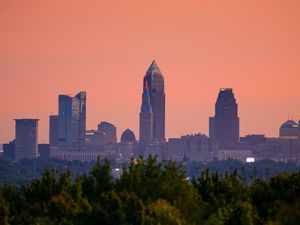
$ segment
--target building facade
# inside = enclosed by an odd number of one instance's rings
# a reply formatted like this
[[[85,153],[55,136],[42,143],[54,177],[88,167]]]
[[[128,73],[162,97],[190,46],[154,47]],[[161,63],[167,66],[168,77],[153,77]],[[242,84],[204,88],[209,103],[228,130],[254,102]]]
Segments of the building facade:
[[[209,133],[211,138],[216,141],[220,149],[234,149],[238,147],[239,137],[239,126],[238,107],[233,92],[231,88],[221,88],[215,106],[215,116],[209,119],[210,125],[209,124],[210,129]]]
[[[142,96],[142,102],[140,114],[140,134],[139,138],[140,142],[145,143],[151,143],[153,140],[153,115],[152,108],[150,100],[149,90],[147,81],[146,81]]]
[[[152,108],[153,118],[153,140],[157,142],[164,142],[165,140],[165,99],[164,82],[164,78],[162,74],[155,61],[153,60],[152,64],[150,66],[147,71],[143,81],[143,94],[146,90],[147,93],[146,87],[149,91],[150,103]]]
[[[3,144],[3,158],[6,160],[14,161],[15,159],[15,140],[12,140],[14,141],[11,141],[7,144]]]
[[[134,151],[136,150],[137,146],[135,135],[130,129],[126,129],[122,134],[121,137],[121,141],[118,148],[119,152],[118,152],[121,157],[123,161],[128,162],[132,159],[134,155]]]
[[[38,156],[38,119],[15,119],[16,124],[15,125],[15,160],[17,161],[21,159],[28,158],[28,159],[35,158]]]
[[[214,144],[207,136],[200,133],[198,134],[194,134],[182,136],[179,138],[170,138],[168,142],[168,149],[167,153],[170,160],[179,161],[183,161],[184,157],[188,158],[190,162],[191,161],[210,161],[216,156],[216,152]]]
[[[50,115],[49,118],[49,141],[50,147],[57,147],[58,145],[58,115]]]
[[[58,143],[59,147],[66,149],[75,150],[83,150],[85,141],[86,121],[86,92],[80,92],[73,97],[66,95],[59,95],[59,104],[58,127]]]
[[[105,137],[105,144],[116,144],[117,142],[117,130],[116,126],[108,122],[103,121],[99,124],[98,125],[98,132],[103,134]]]
[[[297,140],[299,136],[299,124],[292,120],[288,120],[281,125],[279,129],[279,138],[285,140]]]

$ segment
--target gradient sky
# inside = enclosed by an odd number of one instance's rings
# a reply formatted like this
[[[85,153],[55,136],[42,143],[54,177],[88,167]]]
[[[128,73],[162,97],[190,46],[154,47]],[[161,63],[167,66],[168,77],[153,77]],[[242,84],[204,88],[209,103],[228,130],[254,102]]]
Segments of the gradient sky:
[[[40,1],[0,0],[0,92],[1,96],[0,119],[0,143],[14,139],[14,118],[39,118],[40,142],[48,142],[48,116],[52,112],[56,115],[58,108],[58,94],[75,94],[82,90],[87,91],[87,129],[95,128],[100,121],[109,121],[118,127],[118,137],[124,129],[131,128],[138,137],[138,115],[140,108],[143,77],[153,58],[156,60],[165,78],[166,102],[166,137],[175,137],[191,133],[208,133],[208,117],[214,115],[214,105],[220,87],[232,87],[238,103],[241,135],[257,133],[277,137],[280,124],[289,118],[300,119],[300,0],[191,0],[177,1],[161,0],[157,1],[129,0],[76,0],[68,1],[58,0]]]

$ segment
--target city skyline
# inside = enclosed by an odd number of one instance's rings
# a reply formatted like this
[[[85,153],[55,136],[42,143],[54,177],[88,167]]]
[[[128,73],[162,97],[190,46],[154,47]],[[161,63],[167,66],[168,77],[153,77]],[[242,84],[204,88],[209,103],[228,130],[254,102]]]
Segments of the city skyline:
[[[0,143],[6,143],[14,138],[14,118],[39,118],[40,142],[48,142],[49,114],[57,114],[58,108],[56,99],[58,94],[69,93],[74,94],[82,90],[88,92],[87,111],[87,129],[93,129],[101,121],[109,121],[118,127],[118,139],[123,131],[128,128],[138,134],[141,86],[145,69],[153,59],[157,60],[166,80],[166,137],[177,137],[185,134],[202,132],[208,136],[208,117],[213,115],[215,100],[218,90],[223,87],[228,87],[234,90],[239,107],[240,127],[241,136],[255,133],[270,136],[278,136],[280,124],[289,118],[298,121],[300,117],[300,94],[299,90],[300,72],[299,58],[300,46],[300,24],[299,14],[300,4],[296,1],[254,1],[250,3],[228,2],[217,1],[213,3],[190,1],[184,4],[172,1],[172,8],[169,1],[147,3],[142,1],[134,4],[122,2],[114,5],[108,2],[102,3],[89,2],[85,4],[75,1],[70,5],[64,2],[43,3],[30,1],[25,5],[8,2],[3,3],[0,15],[1,26],[0,81],[1,96],[4,96],[0,113]]]
[[[149,67],[145,76],[143,79],[143,89],[142,87],[143,93],[143,97],[145,93],[145,88],[147,93],[148,91],[149,93],[148,86],[147,75],[149,74],[149,70],[153,71],[153,65],[154,63],[154,67],[158,69],[161,76],[161,73],[155,61],[156,60],[152,60],[150,67]],[[207,133],[200,131],[194,133],[192,132],[183,133],[178,135],[177,137],[188,134],[195,134],[199,133],[207,135],[209,138],[210,134],[210,119],[214,117],[208,117],[208,122]],[[60,98],[63,97],[72,99],[73,98],[75,99],[79,94],[84,93],[84,95],[86,95],[86,91],[78,91],[80,92],[76,95],[75,93],[75,97],[72,97],[73,94],[58,94],[59,99],[58,106],[60,105]],[[129,127],[122,131],[119,130],[117,134],[118,140],[118,142],[121,137],[122,132],[126,130],[127,129],[132,129]],[[220,93],[219,94],[223,91],[229,90],[232,91],[232,88],[228,88],[222,87],[223,88],[219,88]],[[266,135],[263,133],[257,133],[253,132],[255,133],[245,133],[245,135],[252,134],[262,134]],[[48,125],[48,131],[47,135],[49,136],[50,122]],[[45,140],[39,140],[39,143],[45,143]],[[93,129],[95,127],[95,123],[93,127],[93,128],[86,128],[86,130]],[[139,134],[140,133],[140,129],[138,129],[135,133]],[[52,111],[50,117],[55,115]],[[56,111],[56,115],[60,113]],[[298,121],[297,117],[294,121]],[[274,137],[278,137],[277,133]],[[85,104],[87,103],[84,103],[84,107],[86,107]],[[15,139],[11,138],[10,141]],[[143,101],[141,101],[141,102],[143,106]],[[293,118],[287,118],[290,119],[295,119]],[[102,119],[98,122],[103,121]],[[236,103],[236,105],[238,101],[237,99]],[[59,106],[57,110],[59,111]],[[218,96],[218,94],[215,95]],[[83,101],[86,102],[86,100]],[[212,107],[215,108],[215,106]],[[141,123],[140,120],[139,123]],[[154,138],[154,137],[155,136],[151,137]],[[84,111],[86,110],[85,108]],[[24,118],[26,117],[21,117]],[[167,139],[169,138],[168,136]]]

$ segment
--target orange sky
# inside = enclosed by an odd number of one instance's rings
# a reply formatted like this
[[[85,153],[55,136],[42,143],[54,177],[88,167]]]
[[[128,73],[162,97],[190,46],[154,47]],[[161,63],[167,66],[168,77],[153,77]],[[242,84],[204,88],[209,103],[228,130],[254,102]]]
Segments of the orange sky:
[[[280,123],[289,118],[300,120],[300,0],[205,0],[163,1],[123,0],[65,1],[61,0],[41,1],[32,1],[0,0],[0,92],[1,96],[0,119],[0,143],[14,139],[14,118],[40,118],[40,142],[48,142],[48,117],[51,112],[57,113],[57,97],[59,93],[74,94],[82,90],[87,91],[87,129],[95,128],[98,123],[104,120],[115,124],[118,128],[118,137],[125,128],[133,129],[138,137],[138,115],[141,103],[142,79],[151,61],[155,58],[165,78],[166,100],[166,137],[177,137],[184,134],[200,132],[208,134],[208,117],[214,115],[214,107],[219,87],[232,87],[239,105],[240,127],[241,135],[252,133],[263,133],[269,136],[277,136]]]

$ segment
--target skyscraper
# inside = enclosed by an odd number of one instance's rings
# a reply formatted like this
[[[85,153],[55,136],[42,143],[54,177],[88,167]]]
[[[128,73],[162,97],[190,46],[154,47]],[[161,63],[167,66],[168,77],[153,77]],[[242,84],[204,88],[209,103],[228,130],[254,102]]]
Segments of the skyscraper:
[[[150,66],[147,71],[143,81],[143,94],[145,91],[146,86],[149,90],[150,103],[152,108],[153,118],[153,140],[158,142],[165,141],[165,102],[164,81],[164,77],[163,77],[161,72],[156,63],[154,59],[152,63]]]
[[[145,86],[143,90],[142,98],[142,102],[140,116],[140,136],[139,138],[141,143],[149,143],[153,141],[153,116],[152,107],[150,102],[150,98],[149,91],[148,83],[146,80],[145,85]]]
[[[238,107],[232,89],[228,88],[221,88],[215,106],[215,116],[210,118],[209,123],[210,121],[210,129],[209,133],[211,138],[217,141],[218,145],[220,149],[233,149],[238,146],[239,136],[239,128]]]
[[[49,141],[50,147],[57,147],[58,145],[58,115],[50,115],[49,120]]]
[[[36,158],[38,155],[38,119],[15,119],[16,123],[15,130],[15,159],[16,161],[21,159],[28,158]]]
[[[84,146],[85,141],[86,121],[86,92],[80,92],[73,97],[66,95],[59,95],[59,104],[58,127],[58,143],[59,147],[66,149],[75,150],[82,150]]]

